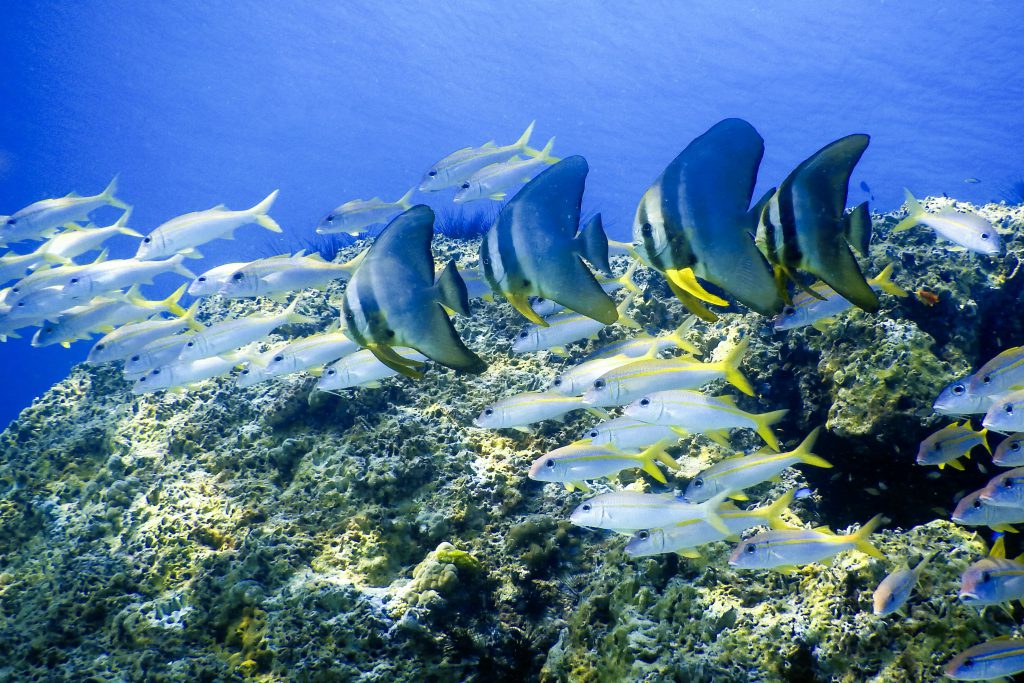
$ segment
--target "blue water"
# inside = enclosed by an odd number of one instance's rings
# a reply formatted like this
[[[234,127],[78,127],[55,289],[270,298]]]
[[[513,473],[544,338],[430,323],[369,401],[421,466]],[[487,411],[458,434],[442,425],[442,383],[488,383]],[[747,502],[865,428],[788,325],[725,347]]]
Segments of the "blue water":
[[[399,197],[434,161],[454,149],[490,140],[511,143],[531,120],[537,119],[536,143],[556,134],[556,154],[583,153],[591,164],[585,208],[602,211],[613,236],[625,237],[640,193],[682,147],[722,117],[740,116],[752,122],[768,142],[759,185],[766,190],[812,151],[849,132],[868,132],[874,138],[852,182],[852,200],[868,198],[858,184],[867,181],[881,210],[898,206],[905,185],[919,195],[946,193],[975,203],[997,199],[1024,173],[1024,51],[1024,8],[1018,2],[792,2],[771,4],[748,2],[426,2],[399,3],[8,2],[0,5],[0,215],[45,197],[97,192],[119,172],[122,198],[135,206],[131,224],[143,233],[176,214],[220,204],[244,209],[280,187],[273,215],[287,231],[282,237],[249,225],[234,242],[211,243],[196,268],[298,248],[325,211],[350,198]],[[22,340],[0,345],[0,426],[85,357],[89,344],[33,350]],[[113,256],[134,254],[134,241],[119,237]],[[177,285],[170,277],[145,291],[155,297]],[[427,198],[437,208],[448,205],[450,194]],[[105,225],[118,215],[112,211],[95,216]]]

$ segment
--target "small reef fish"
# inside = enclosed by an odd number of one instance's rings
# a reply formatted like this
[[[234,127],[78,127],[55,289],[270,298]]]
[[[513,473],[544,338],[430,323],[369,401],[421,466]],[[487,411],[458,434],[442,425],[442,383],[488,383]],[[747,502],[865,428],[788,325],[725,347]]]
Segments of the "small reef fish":
[[[709,543],[736,538],[744,531],[762,525],[775,529],[788,527],[780,517],[792,502],[795,491],[791,490],[769,505],[742,511],[729,502],[722,503],[717,511],[729,532],[725,534],[703,520],[695,519],[662,528],[648,529],[637,531],[624,548],[629,557],[641,557],[674,552],[688,558],[697,558],[701,555],[695,548]]]
[[[644,333],[626,339],[611,343],[597,350],[584,358],[584,362],[596,359],[622,355],[635,358],[648,357],[653,357],[667,350],[678,349],[685,353],[697,356],[701,355],[700,349],[685,339],[684,335],[690,331],[696,318],[689,315],[673,332],[667,334],[655,336]]]
[[[917,465],[936,465],[941,469],[946,465],[962,471],[964,467],[959,458],[969,458],[971,450],[979,445],[992,452],[987,442],[987,430],[983,428],[975,433],[970,422],[968,419],[962,423],[953,423],[937,431],[929,436],[920,444],[916,459]]]
[[[730,531],[718,511],[725,496],[720,496],[700,504],[690,504],[671,494],[656,494],[627,491],[616,491],[595,496],[583,502],[571,514],[570,521],[577,526],[624,532],[666,527],[692,520],[702,520],[721,533],[729,536]]]
[[[850,214],[845,213],[850,175],[869,144],[869,135],[853,134],[830,143],[804,161],[784,180],[775,194],[762,210],[760,220],[767,257],[774,267],[781,294],[785,295],[783,285],[787,279],[806,290],[794,271],[800,269],[817,277],[852,304],[868,312],[876,312],[879,307],[878,296],[865,279],[850,247],[866,254],[871,232],[871,220],[867,202],[860,204]]]
[[[0,227],[0,244],[12,244],[23,241],[29,241],[52,237],[60,227],[74,224],[77,229],[77,221],[86,221],[94,210],[104,206],[111,206],[127,211],[129,206],[114,196],[117,190],[117,178],[114,177],[104,191],[97,195],[83,197],[72,193],[62,198],[40,200],[10,215]]]
[[[774,329],[779,331],[799,328],[810,325],[821,331],[827,328],[837,317],[851,308],[852,304],[823,282],[818,282],[808,288],[815,292],[815,297],[803,291],[793,297],[793,303],[784,307],[781,313],[775,318]],[[882,291],[900,297],[908,296],[907,292],[893,283],[891,279],[894,264],[890,263],[876,277],[867,279],[868,284],[875,292]]]
[[[193,280],[190,284],[187,291],[189,295],[196,297],[204,297],[218,293],[234,272],[245,266],[247,262],[233,262],[214,267],[206,271]]]
[[[1024,508],[1014,507],[1003,507],[990,504],[980,498],[982,490],[978,490],[964,496],[958,503],[951,516],[953,522],[966,526],[986,526],[996,531],[1009,532],[1016,532],[1014,525],[1024,522]]]
[[[608,445],[622,450],[643,449],[662,440],[670,439],[677,441],[680,435],[673,427],[667,426],[650,424],[626,417],[618,417],[606,420],[585,430],[581,438],[595,445]]]
[[[382,380],[398,375],[397,371],[382,362],[369,350],[363,349],[342,358],[326,368],[316,384],[316,389],[324,391],[337,391],[348,388],[358,387],[375,388],[379,386]],[[409,348],[398,347],[394,351],[409,361],[422,362],[427,360],[426,356]]]
[[[661,359],[657,358],[641,359],[615,368],[595,379],[583,396],[584,402],[590,405],[608,407],[625,405],[649,393],[673,389],[697,389],[713,381],[724,379],[744,393],[753,396],[753,387],[738,368],[749,345],[749,339],[744,339],[733,346],[721,361],[711,362],[699,362],[685,357]]]
[[[41,347],[59,343],[66,348],[73,342],[82,339],[87,339],[97,332],[107,333],[123,325],[149,319],[161,312],[166,311],[178,316],[184,315],[186,311],[178,305],[178,300],[185,289],[183,287],[166,299],[159,301],[144,300],[135,289],[118,298],[99,297],[84,305],[75,307],[60,315],[57,320],[42,327],[33,335],[32,346]]]
[[[882,580],[872,595],[873,613],[880,616],[891,614],[901,608],[908,600],[929,561],[935,556],[934,552],[924,556],[913,569],[904,567],[889,574]]]
[[[1024,466],[1024,433],[1013,433],[1001,442],[996,448],[993,454],[992,461],[994,465],[1001,467],[1019,467]]]
[[[132,388],[132,392],[136,394],[150,393],[164,389],[175,390],[193,386],[200,382],[227,374],[233,369],[250,360],[253,356],[250,351],[243,350],[222,355],[175,362],[169,365],[153,369],[149,373],[138,378]]]
[[[68,277],[64,285],[63,294],[70,299],[84,301],[93,296],[101,295],[136,285],[149,284],[159,275],[166,273],[175,273],[193,280],[196,276],[183,263],[186,256],[179,254],[165,260],[143,261],[135,259],[116,259],[92,265]]]
[[[179,361],[191,361],[206,357],[223,354],[264,338],[279,327],[290,324],[316,323],[316,319],[297,313],[296,309],[299,299],[298,295],[284,311],[273,315],[257,314],[222,321],[209,326],[189,338],[181,348]]]
[[[763,482],[775,479],[787,468],[799,464],[805,464],[825,468],[832,468],[831,463],[811,452],[821,429],[816,427],[795,450],[783,453],[757,453],[750,455],[739,455],[722,460],[700,472],[688,485],[683,496],[688,502],[697,503],[707,500],[723,492],[736,499],[745,500],[746,496],[739,492]]]
[[[344,327],[348,336],[361,346],[367,348],[384,363],[401,374],[417,379],[422,375],[415,369],[418,363],[393,351],[395,346],[410,347],[442,365],[462,372],[481,373],[487,364],[463,343],[443,307],[465,316],[470,313],[466,287],[452,259],[435,282],[435,267],[431,246],[435,213],[426,205],[417,205],[395,218],[377,237],[346,287],[343,300]]]
[[[990,405],[982,421],[983,426],[989,430],[1001,433],[1010,433],[1024,431],[1024,389],[1016,389],[1012,391],[992,397]]]
[[[1020,558],[1010,559],[1005,556],[1005,540],[1001,536],[994,544],[988,556],[970,565],[961,576],[961,584],[959,592],[959,599],[968,604],[979,607],[1024,599],[1024,563]]]
[[[770,426],[781,420],[788,413],[786,409],[759,414],[748,413],[739,409],[732,398],[728,396],[713,397],[689,390],[669,390],[650,393],[628,405],[623,412],[625,416],[649,423],[673,426],[687,433],[705,433],[722,432],[731,429],[754,429],[772,450],[779,451],[779,443]]]
[[[107,334],[95,343],[86,359],[88,363],[96,364],[127,359],[154,341],[188,330],[203,330],[204,326],[194,320],[198,306],[197,301],[181,316],[169,319],[149,320],[122,326]],[[175,301],[183,294],[184,285],[171,296]]]
[[[416,189],[412,188],[394,202],[386,202],[378,197],[367,200],[351,200],[339,206],[325,216],[316,227],[317,234],[329,234],[344,233],[352,235],[358,235],[374,225],[386,224],[398,215],[412,207],[411,199]]]
[[[480,248],[480,261],[485,276],[493,291],[503,295],[518,312],[532,322],[542,326],[547,324],[529,305],[530,296],[548,299],[604,324],[614,324],[619,314],[613,300],[602,288],[582,258],[602,272],[609,273],[607,238],[599,223],[590,223],[577,235],[583,191],[589,166],[583,157],[577,155],[565,158],[542,172],[522,188],[502,209],[494,223],[484,236]]]
[[[241,266],[226,277],[218,293],[230,298],[265,296],[279,298],[292,292],[307,289],[325,289],[333,280],[349,280],[362,259],[362,253],[348,262],[339,264],[325,261],[319,254],[306,255],[300,252],[294,256],[285,255],[257,260]]]
[[[999,638],[972,647],[959,654],[947,664],[944,671],[945,675],[953,680],[968,681],[983,681],[1003,678],[1024,672],[1024,639],[1006,638]]]
[[[984,504],[1002,507],[1024,508],[1024,468],[1016,468],[1001,473],[989,481],[987,485],[981,490],[980,497]]]
[[[579,397],[566,396],[555,392],[524,392],[500,400],[484,408],[474,421],[475,426],[490,429],[512,428],[522,430],[537,422],[552,419],[558,419],[572,411],[587,409]]]
[[[954,382],[944,388],[934,403],[933,408],[938,413],[948,415],[965,415],[986,413],[991,406],[995,396],[1020,388],[1024,388],[1024,347],[1012,347],[1001,352],[968,377]]]
[[[265,370],[268,378],[277,377],[324,366],[357,351],[360,347],[342,331],[334,330],[290,341],[267,358]]]
[[[568,355],[567,344],[586,339],[594,339],[607,325],[582,314],[571,311],[564,311],[544,319],[544,325],[528,325],[518,333],[511,347],[512,353],[525,353],[546,350],[563,355]],[[641,327],[626,312],[632,304],[635,295],[631,293],[616,307],[618,314],[617,323],[632,328]]]
[[[1003,249],[1000,237],[997,231],[988,220],[974,213],[961,212],[952,207],[946,207],[934,214],[926,211],[909,191],[905,189],[905,195],[908,212],[908,216],[898,223],[892,230],[892,234],[908,230],[918,225],[924,225],[932,229],[938,235],[970,251],[985,255],[993,255],[1001,253]]]
[[[62,287],[54,286],[31,292],[26,295],[17,297],[15,304],[7,308],[7,315],[10,320],[15,320],[27,324],[39,323],[45,320],[52,320],[54,316],[59,314],[75,306],[79,303],[65,296]]]
[[[281,228],[268,214],[278,193],[276,189],[263,200],[248,210],[234,211],[228,209],[222,204],[207,210],[188,213],[174,218],[160,225],[144,237],[134,258],[142,260],[158,259],[180,253],[195,257],[201,256],[196,247],[217,239],[232,239],[236,229],[247,224],[255,223],[272,232],[282,232]]]
[[[658,462],[673,470],[678,470],[681,466],[664,450],[671,441],[667,439],[649,447],[638,453],[631,453],[611,446],[588,443],[575,443],[556,449],[537,458],[530,467],[528,476],[535,481],[562,483],[571,491],[575,488],[588,491],[586,481],[612,476],[626,469],[640,468],[660,483],[668,483],[659,466]]]
[[[488,166],[506,161],[522,153],[527,153],[529,141],[536,123],[532,121],[517,141],[510,145],[498,147],[491,141],[477,148],[465,148],[452,153],[431,166],[422,179],[418,189],[422,192],[433,192],[460,185],[476,173]]]
[[[582,394],[597,378],[614,369],[623,365],[635,362],[637,359],[624,355],[605,358],[598,358],[584,362],[569,368],[555,377],[548,390],[569,396],[577,396]]]
[[[819,562],[847,550],[857,550],[877,559],[885,559],[880,551],[870,542],[869,537],[884,521],[883,515],[876,515],[853,534],[837,535],[827,528],[821,527],[814,529],[780,529],[760,533],[740,543],[730,556],[729,565],[745,569],[772,569],[785,572],[799,566]]]
[[[694,140],[672,161],[644,194],[635,213],[632,236],[639,258],[666,277],[671,290],[690,311],[705,320],[713,321],[718,318],[705,304],[727,306],[728,301],[706,290],[696,278],[701,278],[724,290],[749,308],[763,315],[776,315],[783,306],[768,263],[752,238],[762,206],[768,196],[749,209],[758,170],[764,151],[764,140],[748,122],[734,118],[723,120]]]
[[[30,271],[48,262],[42,255],[36,253],[32,253],[21,255],[9,252],[0,257],[0,284],[3,284],[24,278]]]
[[[505,199],[507,189],[530,180],[538,170],[555,163],[560,159],[551,155],[555,138],[551,138],[539,154],[524,159],[512,158],[506,161],[489,165],[478,171],[460,185],[453,199],[456,204],[487,198],[498,201]]]
[[[92,263],[79,265],[65,265],[58,268],[37,269],[11,286],[4,298],[4,304],[12,306],[23,297],[40,290],[56,286],[64,286],[68,278],[72,273],[81,272],[93,265],[104,262],[110,252],[105,248]]]
[[[136,378],[154,369],[168,365],[177,361],[181,349],[186,341],[193,336],[195,332],[189,332],[184,334],[174,334],[152,341],[128,357],[124,363],[123,374],[129,378]]]
[[[131,214],[131,210],[126,210],[114,224],[106,227],[89,227],[64,231],[52,237],[39,248],[36,253],[48,260],[61,262],[67,264],[72,263],[73,259],[81,255],[101,248],[106,241],[118,234],[142,238],[141,234],[127,226],[127,221]]]
[[[599,275],[597,279],[605,293],[611,295],[623,288],[630,292],[637,294],[642,293],[632,278],[640,263],[634,260],[622,276],[611,278]],[[561,312],[565,307],[549,299],[533,298],[530,303],[532,310],[540,316],[545,317]]]

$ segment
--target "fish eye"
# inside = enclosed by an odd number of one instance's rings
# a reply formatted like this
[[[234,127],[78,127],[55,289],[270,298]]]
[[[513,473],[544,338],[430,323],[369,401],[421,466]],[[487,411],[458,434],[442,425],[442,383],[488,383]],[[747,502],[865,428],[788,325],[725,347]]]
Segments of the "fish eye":
[[[591,438],[596,438],[600,435],[598,430],[590,430],[592,431],[588,432],[588,437]]]
[[[280,354],[276,356],[272,359],[276,362],[282,362],[284,358],[284,356]]]
[[[16,225],[17,221],[17,219],[12,219],[14,218],[10,219],[7,222],[8,225],[12,226]]]
[[[159,375],[161,372],[161,370],[159,369],[155,369],[152,373],[155,377],[155,375]]]
[[[989,239],[989,234],[987,233],[982,233],[981,236],[982,239]]]
[[[1014,487],[1014,483],[1012,479],[1008,478],[1004,480],[1003,486],[1008,489],[1012,488]]]
[[[331,369],[327,371],[328,376],[329,375],[332,376],[336,374],[336,370],[332,369]]]
[[[783,314],[787,316],[789,316],[795,314],[796,309],[792,306],[787,305],[783,309]]]
[[[561,378],[556,377],[553,382],[553,386],[557,387],[562,385],[562,382]]]
[[[235,280],[239,280],[243,278],[244,274],[241,272],[237,272],[231,277]]]
[[[583,511],[587,512],[591,511],[592,507],[590,504],[585,504],[581,507]]]
[[[186,344],[187,347],[194,347],[194,343],[195,342],[191,341]]]
[[[470,184],[467,182],[465,183],[463,183],[461,187],[463,189],[468,189],[470,188]]]
[[[642,398],[639,402],[640,407],[646,407],[650,405],[650,399],[645,397],[646,398]]]
[[[942,448],[941,444],[937,443],[933,446],[933,451],[938,452],[939,452],[943,449]]]
[[[483,414],[488,416],[493,415],[494,411],[492,408],[486,408],[483,412],[485,413]]]
[[[1007,403],[1004,407],[1004,411],[1008,414],[1013,414],[1014,409],[1014,405],[1011,403]]]
[[[344,316],[347,321],[354,321],[355,317],[353,313],[349,311],[347,311]]]
[[[595,380],[593,387],[598,390],[602,390],[604,389],[606,385],[606,381],[602,379],[597,379],[599,380]]]
[[[645,222],[641,227],[641,231],[643,235],[648,236],[652,234],[652,227],[649,222]]]
[[[152,238],[147,236],[143,239],[143,243],[144,243],[148,244],[152,242]]]
[[[647,540],[649,537],[649,532],[645,530],[641,530],[643,531],[638,532],[637,537],[641,540]]]
[[[333,222],[335,217],[332,215],[328,215],[326,218],[326,222],[331,223]]]
[[[144,382],[146,381],[146,377],[144,376],[140,378],[139,378],[138,382]]]
[[[958,384],[953,386],[952,391],[953,395],[961,395],[965,393],[965,388],[963,384]]]
[[[25,303],[24,302],[20,302],[16,305],[19,307],[24,307],[25,305]]]
[[[528,338],[529,334],[527,330],[523,330],[518,336],[522,339]]]
[[[983,378],[983,382],[986,384],[990,384],[991,382],[991,376],[986,374]]]
[[[979,499],[975,499],[972,505],[976,509],[978,509],[982,507],[982,503]]]
[[[1010,445],[1010,450],[1011,450],[1015,452],[1020,451],[1021,447],[1021,445],[1019,441],[1013,441]]]
[[[430,177],[434,177],[437,176],[437,172],[436,170],[432,170],[428,172],[428,176]]]
[[[130,358],[131,363],[132,362],[137,362],[140,360],[140,356],[139,355],[135,355]]]
[[[554,460],[553,459],[549,459],[545,462],[545,466],[549,468],[554,468],[555,464]]]
[[[72,278],[70,281],[71,284],[75,284],[75,283],[79,282],[79,278]]]
[[[101,350],[105,348],[105,344],[97,344],[96,349],[97,350]]]
[[[974,661],[972,658],[968,658],[963,661],[962,665],[965,667],[972,667],[974,663]]]
[[[695,488],[702,488],[704,483],[702,479],[698,478],[693,480],[693,484]]]
[[[989,581],[991,578],[991,574],[987,571],[985,571],[980,574],[980,581],[984,583]]]
[[[248,368],[241,370],[241,374],[245,375],[249,374],[250,370]]]
[[[389,329],[387,330],[386,331],[386,336],[390,338],[394,338],[396,334],[394,330],[390,329]]]
[[[208,279],[204,276],[200,276],[198,279],[199,282],[204,282]]]
[[[748,554],[754,554],[756,550],[755,546],[752,544],[747,544],[745,547],[745,552]]]

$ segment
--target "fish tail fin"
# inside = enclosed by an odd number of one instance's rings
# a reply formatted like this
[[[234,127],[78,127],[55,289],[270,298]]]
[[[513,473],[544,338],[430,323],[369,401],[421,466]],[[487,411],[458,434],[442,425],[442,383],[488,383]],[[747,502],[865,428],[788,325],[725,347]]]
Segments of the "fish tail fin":
[[[733,535],[719,514],[718,509],[729,496],[731,492],[727,490],[719,493],[707,501],[701,504],[704,511],[704,521],[721,533],[731,536]]]
[[[435,288],[438,301],[447,308],[463,316],[469,316],[470,312],[469,305],[468,291],[464,281],[458,271],[454,258],[446,266],[437,280]]]
[[[882,290],[890,294],[901,297],[907,297],[908,293],[893,282],[891,278],[894,271],[894,263],[890,261],[875,278],[869,279],[869,285],[876,286]]]
[[[530,150],[526,150],[527,154],[547,164],[553,164],[560,160],[559,158],[552,156],[551,153],[555,141],[555,137],[551,137],[543,149],[538,152],[532,154]]]
[[[574,241],[578,251],[595,267],[606,274],[611,272],[608,256],[608,240],[604,230],[600,212],[588,221]]]
[[[200,300],[195,300],[181,316],[183,322],[187,324],[189,328],[196,331],[200,331],[204,329],[203,325],[197,321],[195,317],[197,313],[200,302]]]
[[[301,324],[306,323],[314,323],[319,321],[316,319],[296,312],[296,308],[299,301],[302,297],[298,294],[286,308],[284,312],[287,323]]]
[[[700,349],[685,339],[683,335],[689,332],[693,327],[697,319],[696,315],[688,315],[683,320],[669,336],[669,339],[674,343],[676,347],[686,352],[696,356],[702,355]]]
[[[769,447],[778,453],[779,447],[779,443],[777,438],[771,428],[771,426],[780,421],[789,412],[787,408],[751,416],[756,424],[755,430],[764,440]]]
[[[677,470],[681,469],[679,463],[670,455],[665,450],[671,443],[672,439],[663,439],[645,449],[637,456],[641,461],[643,470],[662,483],[667,483],[664,475],[656,463],[660,462],[670,469]]]
[[[408,209],[412,207],[411,199],[417,190],[416,185],[407,191],[403,196],[398,199],[395,203],[403,209]]]
[[[252,214],[256,223],[268,230],[279,233],[284,232],[281,228],[268,214],[278,194],[279,190],[275,189],[269,195],[248,211]]]
[[[921,215],[925,213],[923,208],[920,204],[908,189],[904,187],[905,201],[908,212],[908,216],[902,220],[890,232],[895,233],[904,231],[914,227],[919,224]]]
[[[872,222],[867,200],[856,207],[844,217],[846,240],[859,255],[867,257],[872,233]]]
[[[882,514],[878,514],[866,523],[857,531],[851,536],[857,550],[877,559],[885,559],[883,554],[869,541],[869,537],[873,533],[885,522],[885,518]]]
[[[74,261],[69,258],[48,252],[43,252],[38,255],[42,260],[48,264],[74,265]],[[38,264],[29,267],[33,270],[38,270]]]
[[[124,210],[130,210],[130,206],[119,199],[115,195],[117,191],[118,180],[119,176],[115,175],[101,194],[102,197],[108,205]]]
[[[762,510],[763,517],[770,528],[775,529],[782,529],[791,527],[782,518],[781,514],[787,510],[795,497],[796,489],[791,489],[782,495]]]
[[[180,306],[179,302],[181,298],[187,290],[188,283],[182,285],[170,295],[159,302],[159,307],[164,308],[170,313],[179,317],[184,317],[188,315],[188,312]]]
[[[742,340],[733,346],[728,353],[722,363],[725,379],[731,384],[744,393],[750,396],[755,396],[752,385],[739,368],[749,344],[749,337]]]
[[[525,151],[533,132],[536,121],[532,121],[513,146]]]
[[[197,277],[189,268],[185,266],[183,262],[186,256],[182,254],[178,254],[171,258],[174,262],[172,271],[193,280]]]
[[[642,293],[635,281],[633,276],[634,276],[640,264],[638,260],[633,260],[624,273],[615,279],[617,281],[622,284],[623,288],[630,292],[637,294]]]
[[[346,270],[350,277],[359,267],[369,251],[369,246],[350,260],[340,265]]]
[[[636,320],[627,313],[628,309],[632,306],[636,295],[630,292],[616,308],[618,315],[616,323],[630,328],[638,329],[642,327]]]
[[[978,433],[981,439],[981,444],[991,456],[992,453],[992,449],[987,439],[989,432],[988,428],[982,427]]]
[[[791,454],[798,458],[802,463],[824,468],[833,468],[832,464],[823,458],[813,453],[811,450],[814,446],[821,431],[821,426],[814,429]]]
[[[123,211],[122,215],[118,219],[112,226],[118,228],[118,233],[136,237],[144,237],[142,234],[132,229],[127,227],[127,222],[132,213],[133,209],[130,207]]]

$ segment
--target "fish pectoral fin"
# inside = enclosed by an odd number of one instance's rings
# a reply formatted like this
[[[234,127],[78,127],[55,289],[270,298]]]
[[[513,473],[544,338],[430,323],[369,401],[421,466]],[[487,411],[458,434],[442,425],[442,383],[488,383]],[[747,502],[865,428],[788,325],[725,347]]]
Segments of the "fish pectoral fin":
[[[836,322],[834,318],[823,318],[812,323],[812,327],[820,332],[825,332],[833,326]]]
[[[965,471],[965,466],[957,459],[952,460],[945,464],[947,464],[951,467],[960,471]]]
[[[797,569],[797,567],[793,565],[780,565],[772,569],[781,574],[790,574],[794,573]]]
[[[521,433],[532,435],[536,433],[536,429],[531,427],[523,426],[516,426],[510,428]]]
[[[686,268],[682,269],[668,269],[665,271],[666,277],[680,288],[699,300],[712,304],[722,306],[728,306],[729,302],[722,298],[709,292],[700,284],[691,268]]]
[[[588,493],[592,490],[590,488],[584,481],[574,481],[569,484],[582,492]]]
[[[610,414],[605,410],[601,408],[593,407],[584,408],[586,412],[599,418],[605,420],[610,419]]]
[[[742,492],[736,492],[729,494],[728,498],[735,500],[741,501],[745,501],[750,500],[748,496]]]
[[[675,551],[680,556],[689,559],[700,559],[703,557],[700,552],[693,548],[686,548]]]
[[[505,295],[510,304],[522,315],[532,322],[543,327],[547,327],[550,325],[544,319],[535,312],[529,304],[528,296],[524,294],[504,292]]]
[[[377,344],[372,344],[367,347],[376,358],[390,368],[403,375],[415,379],[421,379],[423,374],[414,369],[423,364],[421,361],[415,361],[404,358],[398,354],[389,346]]]

